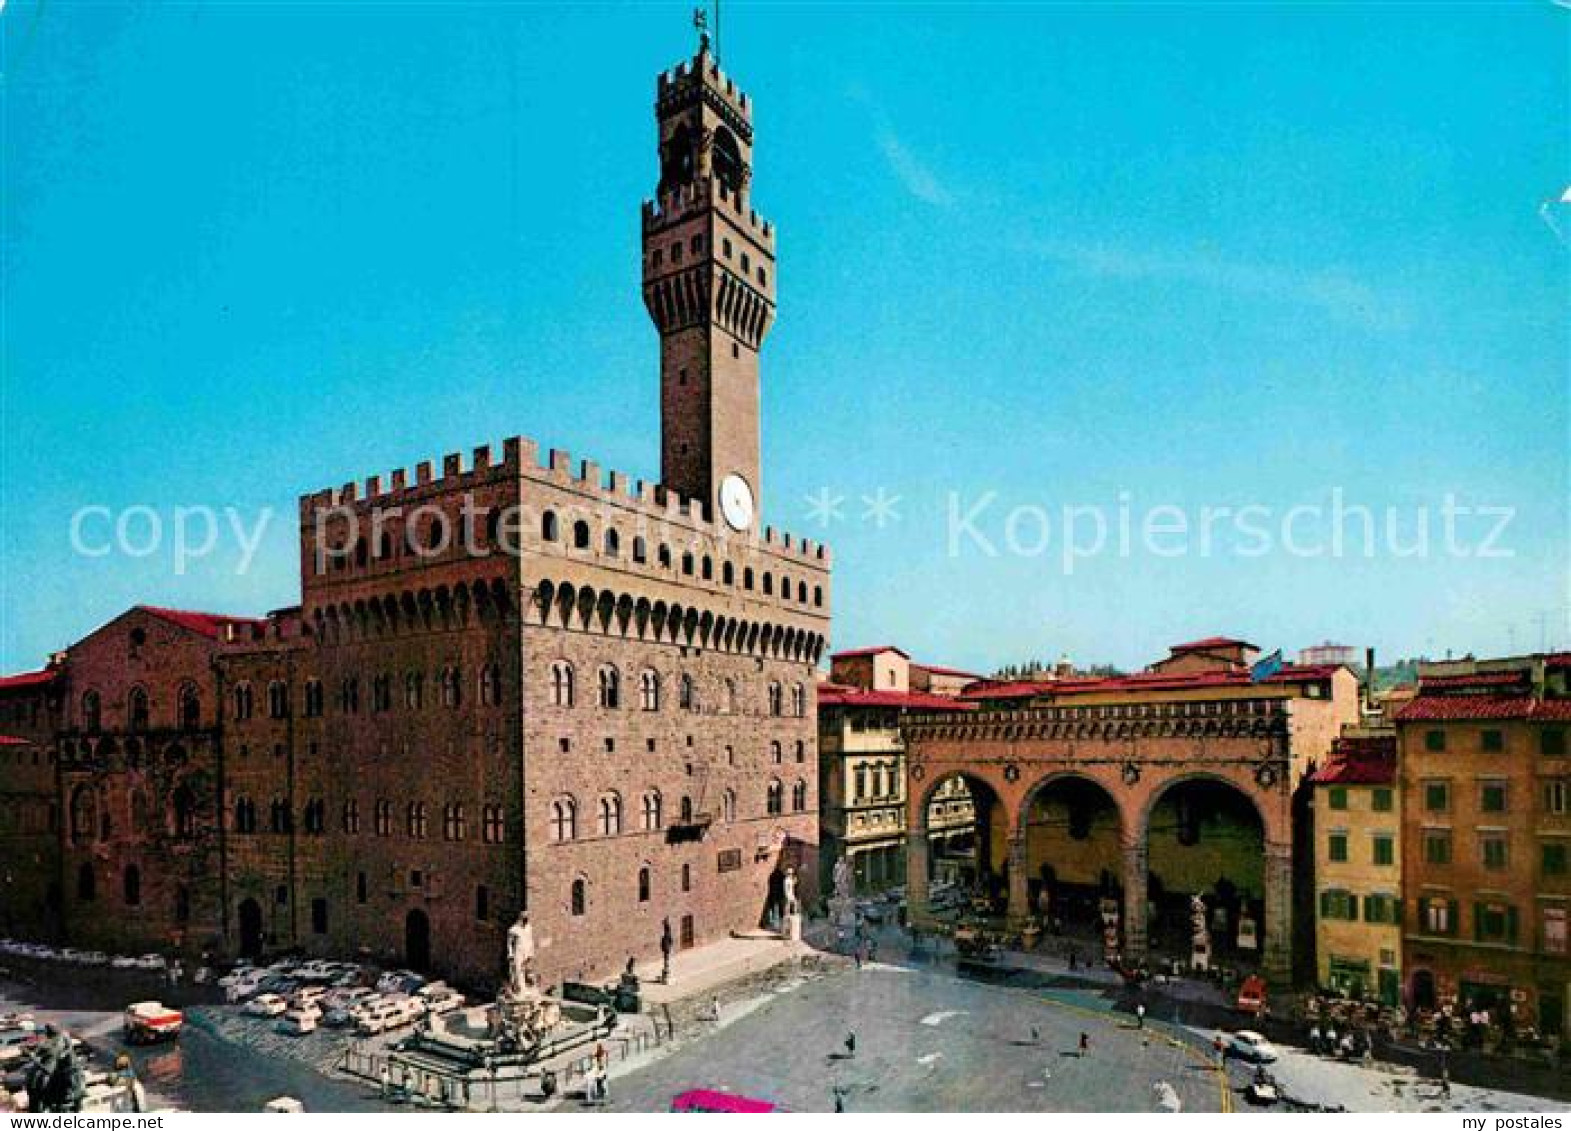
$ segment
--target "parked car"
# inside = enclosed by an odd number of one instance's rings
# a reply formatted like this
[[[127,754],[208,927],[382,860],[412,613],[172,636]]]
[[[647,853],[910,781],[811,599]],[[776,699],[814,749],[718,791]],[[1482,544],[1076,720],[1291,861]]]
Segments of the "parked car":
[[[288,1008],[288,1003],[283,997],[275,993],[264,993],[250,1000],[243,1008],[243,1012],[252,1016],[273,1017],[283,1014]]]
[[[353,996],[343,997],[321,1005],[323,1011],[322,1024],[332,1027],[342,1027],[355,1024],[361,1011],[378,1000],[374,992],[368,989],[346,991]]]
[[[248,971],[243,977],[228,984],[225,988],[226,1000],[232,1003],[244,1002],[263,992],[263,987],[268,978],[262,971]]]
[[[1240,1030],[1232,1035],[1230,1042],[1230,1050],[1233,1055],[1253,1063],[1261,1064],[1273,1062],[1278,1059],[1278,1052],[1260,1033],[1248,1030]]]
[[[278,1032],[293,1036],[302,1036],[316,1031],[322,1016],[321,1011],[312,1006],[307,1008],[287,1010],[275,1023],[275,1028]]]
[[[464,996],[444,983],[438,982],[422,987],[416,996],[424,1005],[425,1010],[434,1015],[441,1015],[462,1007],[465,1003]]]
[[[309,1006],[319,1006],[320,1001],[328,994],[327,987],[319,984],[309,984],[301,987],[288,997],[292,1008],[303,1008]]]
[[[40,1034],[35,1029],[18,1027],[0,1030],[0,1066],[8,1065],[21,1060],[32,1045],[41,1039]]]
[[[426,984],[426,980],[420,975],[408,970],[392,970],[384,973],[377,981],[376,988],[379,992],[390,994],[413,994]]]
[[[356,1032],[362,1035],[376,1035],[403,1024],[403,1008],[390,1001],[380,1001],[358,1011],[355,1026]]]
[[[144,1044],[178,1039],[183,1026],[183,1014],[179,1010],[168,1007],[157,1001],[145,1001],[131,1004],[125,1011],[123,1021],[123,1037],[128,1044]]]

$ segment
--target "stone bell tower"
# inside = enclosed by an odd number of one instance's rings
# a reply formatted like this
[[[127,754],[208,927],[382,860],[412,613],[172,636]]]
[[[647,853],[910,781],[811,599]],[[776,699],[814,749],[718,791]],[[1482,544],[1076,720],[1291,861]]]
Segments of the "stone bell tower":
[[[753,134],[749,98],[719,68],[705,35],[693,59],[658,77],[656,108],[659,133],[660,178],[655,199],[643,206],[643,297],[661,338],[662,482],[669,490],[699,501],[738,532],[756,528],[760,483],[759,351],[775,312],[775,239],[773,229],[749,207]]]

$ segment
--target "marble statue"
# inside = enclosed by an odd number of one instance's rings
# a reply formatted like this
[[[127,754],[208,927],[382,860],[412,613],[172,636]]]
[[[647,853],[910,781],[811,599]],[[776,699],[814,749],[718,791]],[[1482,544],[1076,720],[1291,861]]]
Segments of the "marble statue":
[[[787,917],[799,914],[800,908],[796,888],[796,874],[794,868],[787,868],[783,881],[783,893],[784,913]]]
[[[526,913],[520,912],[517,920],[507,933],[507,956],[506,989],[508,996],[517,999],[536,995],[534,963],[536,951],[533,930]]]

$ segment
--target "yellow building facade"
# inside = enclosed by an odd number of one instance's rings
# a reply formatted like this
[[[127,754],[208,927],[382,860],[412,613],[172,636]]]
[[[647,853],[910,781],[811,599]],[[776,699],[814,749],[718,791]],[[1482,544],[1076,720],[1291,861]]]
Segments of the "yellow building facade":
[[[1393,1006],[1401,1003],[1402,895],[1401,808],[1396,770],[1396,737],[1390,728],[1350,728],[1334,745],[1329,760],[1313,777],[1314,797],[1317,979],[1321,988],[1356,999],[1369,999]]]

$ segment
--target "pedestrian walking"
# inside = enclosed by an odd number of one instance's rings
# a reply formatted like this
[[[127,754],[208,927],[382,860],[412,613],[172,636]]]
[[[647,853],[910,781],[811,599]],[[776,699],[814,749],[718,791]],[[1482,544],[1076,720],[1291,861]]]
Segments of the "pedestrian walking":
[[[1032,1026],[1030,1030],[1030,1039],[1032,1044],[1036,1045],[1040,1043],[1040,1035],[1039,1030],[1036,1026]]]
[[[1220,1032],[1215,1034],[1213,1041],[1213,1051],[1216,1058],[1217,1065],[1220,1066],[1224,1063],[1225,1057],[1225,1048],[1223,1038]]]
[[[1085,1032],[1080,1032],[1078,1045],[1079,1049],[1079,1055],[1083,1058],[1088,1054],[1090,1041],[1089,1034]]]
[[[598,1042],[594,1051],[594,1057],[597,1070],[602,1073],[606,1072],[608,1061],[608,1052],[603,1042]]]
[[[854,1057],[856,1050],[857,1039],[854,1032],[848,1032],[844,1042],[847,1057]]]
[[[721,1004],[718,995],[712,997],[711,1008],[711,1018],[714,1023],[719,1024],[721,1017]]]
[[[1144,1003],[1137,1003],[1136,1008],[1137,1028],[1144,1029],[1145,1025],[1146,1008]]]
[[[834,1113],[845,1113],[844,1098],[844,1089],[837,1085],[832,1090]]]

